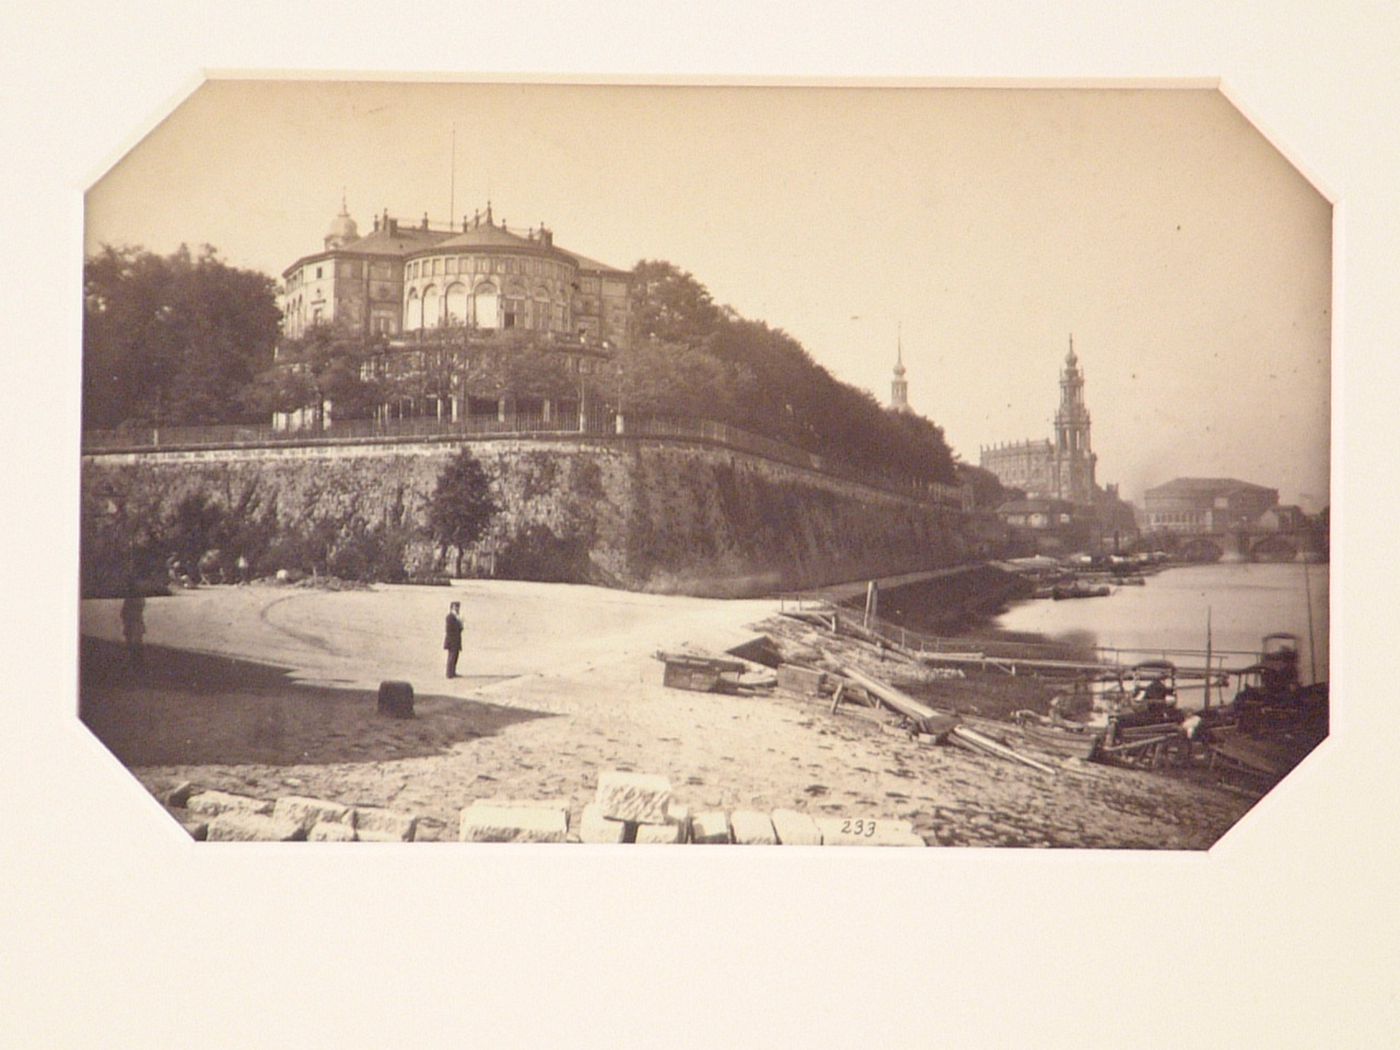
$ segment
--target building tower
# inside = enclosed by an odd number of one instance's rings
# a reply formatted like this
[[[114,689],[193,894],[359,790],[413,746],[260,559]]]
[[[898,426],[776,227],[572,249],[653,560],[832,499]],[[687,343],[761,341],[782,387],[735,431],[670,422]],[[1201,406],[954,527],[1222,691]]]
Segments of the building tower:
[[[908,384],[905,378],[906,370],[902,360],[902,335],[897,333],[897,359],[892,378],[890,409],[897,412],[907,412],[911,411],[907,398]]]
[[[1095,456],[1090,445],[1090,416],[1084,401],[1084,378],[1079,368],[1071,334],[1068,352],[1060,378],[1061,400],[1055,419],[1055,455],[1061,497],[1077,503],[1086,504],[1093,502]]]
[[[358,238],[358,226],[349,214],[345,196],[343,192],[342,197],[342,205],[340,211],[334,219],[323,241],[325,250],[329,250],[342,247]]]

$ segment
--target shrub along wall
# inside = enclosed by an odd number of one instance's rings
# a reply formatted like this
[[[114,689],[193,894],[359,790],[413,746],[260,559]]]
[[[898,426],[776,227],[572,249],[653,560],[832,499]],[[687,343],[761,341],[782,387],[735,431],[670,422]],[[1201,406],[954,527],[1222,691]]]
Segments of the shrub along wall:
[[[712,446],[653,440],[507,440],[468,442],[488,473],[502,511],[469,559],[485,575],[598,583],[630,589],[713,595],[755,594],[941,566],[962,558],[965,546],[959,514],[827,476]],[[111,547],[114,535],[133,536],[152,523],[169,520],[191,497],[238,520],[221,531],[227,559],[246,552],[260,574],[284,567],[309,571],[307,543],[343,564],[382,563],[398,558],[409,575],[438,570],[445,564],[422,528],[437,475],[462,442],[90,455],[83,462],[85,564]]]

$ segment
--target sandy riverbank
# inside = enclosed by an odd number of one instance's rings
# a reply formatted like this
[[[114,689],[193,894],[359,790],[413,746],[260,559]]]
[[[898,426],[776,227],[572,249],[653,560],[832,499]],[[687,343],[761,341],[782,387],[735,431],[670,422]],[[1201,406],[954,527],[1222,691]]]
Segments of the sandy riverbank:
[[[828,714],[827,704],[791,696],[745,697],[666,690],[653,651],[687,644],[718,651],[745,641],[776,609],[774,604],[639,595],[588,587],[475,581],[446,588],[380,587],[365,591],[334,592],[266,586],[208,588],[148,601],[148,666],[139,674],[124,665],[116,601],[88,601],[83,606],[82,718],[155,794],[179,780],[266,797],[299,794],[415,812],[429,835],[449,836],[459,809],[477,798],[562,799],[577,818],[603,768],[666,774],[690,808],[793,808],[813,814],[909,819],[930,844],[1171,848],[1206,848],[1244,813],[1250,800],[1218,788],[1147,773],[1070,763],[1056,776],[947,748],[922,748],[858,718]],[[462,601],[467,641],[458,681],[443,679],[440,624],[448,600]],[[374,689],[385,678],[407,678],[416,688],[418,718],[402,723],[375,715]],[[975,701],[977,682],[970,679],[957,690]]]

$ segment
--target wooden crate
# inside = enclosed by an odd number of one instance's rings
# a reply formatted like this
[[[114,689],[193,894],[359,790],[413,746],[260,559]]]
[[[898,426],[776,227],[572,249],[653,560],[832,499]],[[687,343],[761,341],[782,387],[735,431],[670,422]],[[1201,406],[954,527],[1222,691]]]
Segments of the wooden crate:
[[[663,685],[672,688],[705,692],[715,691],[720,684],[720,671],[709,662],[669,659],[664,663]]]
[[[780,665],[777,671],[777,683],[779,688],[801,696],[818,696],[822,693],[825,682],[825,672],[787,663]]]

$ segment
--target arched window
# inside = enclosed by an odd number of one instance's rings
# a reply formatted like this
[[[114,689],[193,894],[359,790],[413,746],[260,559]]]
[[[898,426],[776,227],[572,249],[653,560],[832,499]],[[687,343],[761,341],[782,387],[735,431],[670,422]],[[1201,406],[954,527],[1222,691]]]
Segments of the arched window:
[[[551,310],[548,289],[541,285],[535,288],[533,295],[531,326],[538,330],[549,330],[551,326]]]
[[[441,296],[438,287],[431,285],[424,289],[422,301],[423,311],[423,328],[435,328],[441,323]]]
[[[423,319],[422,302],[416,289],[410,289],[406,306],[405,317],[405,330],[409,331],[423,328]]]
[[[478,285],[474,292],[474,316],[477,326],[488,329],[495,329],[500,327],[498,290],[492,282],[486,281]]]
[[[466,286],[459,282],[455,282],[447,288],[445,296],[446,302],[446,316],[448,324],[465,324],[468,319],[468,307]]]

